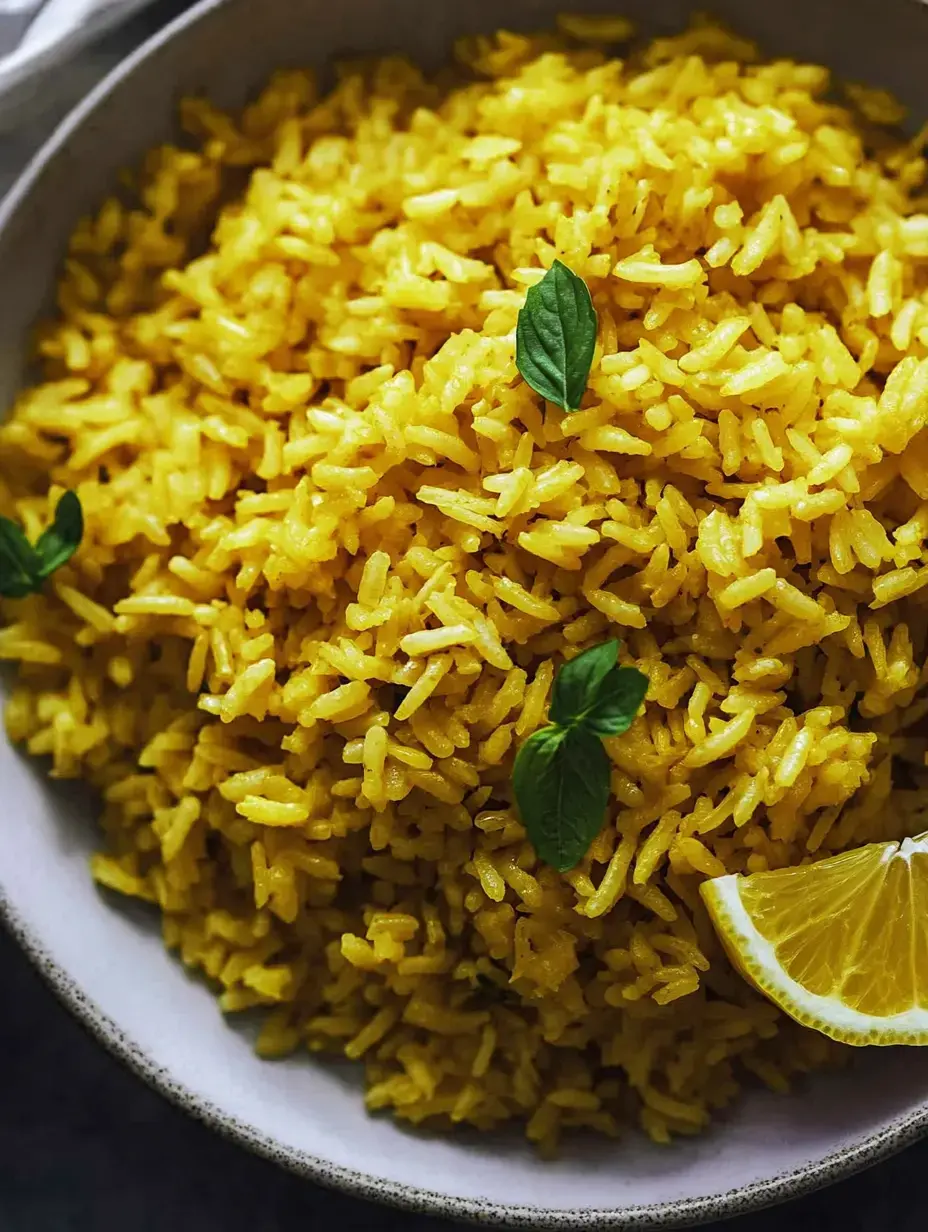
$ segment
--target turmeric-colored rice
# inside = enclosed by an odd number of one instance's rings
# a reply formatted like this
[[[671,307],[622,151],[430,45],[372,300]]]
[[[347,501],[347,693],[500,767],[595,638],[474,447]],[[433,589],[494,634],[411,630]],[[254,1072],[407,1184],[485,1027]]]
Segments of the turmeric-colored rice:
[[[78,491],[88,527],[81,550],[39,596],[5,604],[0,657],[22,665],[6,716],[11,739],[100,790],[105,844],[92,869],[100,884],[158,905],[166,943],[215,986],[223,1012],[268,1006],[257,1050],[269,1058],[303,1047],[364,1060],[368,1106],[431,1125],[520,1123],[545,1150],[573,1125],[613,1134],[636,1119],[656,1140],[699,1130],[754,1075],[778,1091],[840,1050],[786,1019],[731,972],[699,902],[704,877],[791,865],[862,843],[926,829],[922,747],[912,730],[928,711],[928,215],[922,212],[923,144],[894,136],[899,110],[883,94],[854,88],[840,104],[824,67],[760,59],[752,46],[707,24],[613,59],[625,22],[565,18],[559,37],[500,34],[458,48],[458,69],[435,83],[398,58],[341,70],[334,92],[320,98],[310,74],[282,72],[240,117],[198,99],[182,105],[188,143],[149,154],[132,205],[116,195],[77,227],[61,281],[57,318],[38,335],[45,382],[22,393],[0,435],[0,510],[37,535],[65,487]],[[539,863],[515,811],[510,781],[516,748],[542,724],[559,664],[611,636],[651,682],[644,709],[627,734],[606,741],[613,781],[607,823],[579,868],[563,876]],[[516,312],[555,256],[588,282],[600,320],[597,349],[582,409],[568,416],[535,395],[514,367]]]

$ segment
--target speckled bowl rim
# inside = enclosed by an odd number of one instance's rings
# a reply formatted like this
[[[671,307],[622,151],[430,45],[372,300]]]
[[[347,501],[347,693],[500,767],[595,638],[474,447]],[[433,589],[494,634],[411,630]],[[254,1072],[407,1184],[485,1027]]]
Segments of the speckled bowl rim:
[[[752,1184],[695,1198],[617,1208],[564,1209],[505,1204],[449,1195],[368,1175],[360,1170],[339,1166],[315,1155],[285,1146],[178,1082],[93,1001],[48,952],[0,887],[0,918],[59,999],[92,1035],[112,1054],[170,1102],[230,1140],[300,1176],[356,1197],[387,1204],[415,1213],[429,1214],[493,1227],[538,1230],[572,1230],[668,1229],[685,1227],[742,1214],[814,1191],[885,1159],[928,1134],[928,1103],[854,1144],[804,1166]],[[109,93],[154,52],[227,4],[229,0],[201,0],[145,41],[115,68],[69,113],[35,155],[0,205],[0,233],[5,229],[30,196],[47,162],[61,151]]]
[[[310,1153],[286,1147],[178,1082],[107,1015],[54,959],[0,890],[0,918],[60,1001],[103,1046],[164,1098],[224,1137],[304,1178],[358,1198],[386,1204],[414,1213],[438,1216],[491,1227],[550,1232],[622,1232],[626,1230],[683,1228],[740,1215],[795,1198],[827,1186],[886,1159],[928,1134],[928,1105],[848,1147],[799,1168],[753,1184],[690,1199],[618,1208],[589,1208],[579,1211],[457,1198],[424,1188],[398,1183],[334,1164]]]

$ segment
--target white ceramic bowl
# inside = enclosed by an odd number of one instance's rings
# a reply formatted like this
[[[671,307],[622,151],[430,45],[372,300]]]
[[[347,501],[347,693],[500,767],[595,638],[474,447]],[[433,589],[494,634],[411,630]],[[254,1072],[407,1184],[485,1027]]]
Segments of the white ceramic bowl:
[[[95,839],[90,810],[75,786],[49,787],[40,771],[0,742],[0,903],[11,928],[66,1002],[106,1044],[162,1092],[239,1141],[316,1180],[420,1210],[533,1229],[672,1226],[711,1218],[800,1193],[876,1160],[928,1129],[928,1050],[869,1053],[850,1071],[817,1079],[788,1098],[752,1092],[706,1135],[661,1150],[632,1135],[620,1143],[574,1139],[556,1162],[540,1161],[517,1137],[426,1137],[364,1113],[356,1069],[299,1057],[271,1065],[253,1057],[246,1033],[224,1023],[210,993],[162,950],[155,919],[97,892],[84,865]],[[477,0],[455,5],[428,0],[205,0],[117,69],[67,121],[36,159],[0,213],[0,398],[6,402],[21,379],[26,331],[46,301],[70,226],[109,188],[119,168],[171,133],[175,102],[182,93],[204,89],[225,103],[239,103],[278,65],[327,61],[333,52],[404,50],[428,64],[442,60],[452,36],[506,25],[536,28],[551,22],[558,0]],[[909,0],[780,0],[775,4],[715,0],[714,9],[777,52],[810,57],[850,76],[893,87],[921,116],[928,114],[928,10]],[[582,9],[622,9],[669,28],[681,24],[687,6],[677,0],[585,0]]]

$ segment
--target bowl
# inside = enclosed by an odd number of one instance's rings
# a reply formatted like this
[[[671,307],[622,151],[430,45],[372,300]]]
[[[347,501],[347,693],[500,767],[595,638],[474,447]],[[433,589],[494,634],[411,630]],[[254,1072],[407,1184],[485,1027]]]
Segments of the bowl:
[[[863,1052],[851,1069],[816,1078],[787,1098],[752,1091],[706,1134],[661,1149],[632,1134],[619,1143],[578,1138],[567,1142],[558,1160],[541,1160],[518,1136],[420,1135],[364,1113],[359,1072],[347,1064],[315,1062],[305,1056],[269,1064],[253,1056],[247,1027],[232,1028],[221,1018],[211,993],[164,952],[154,916],[99,893],[88,875],[85,859],[94,846],[93,805],[74,787],[47,783],[38,768],[3,743],[0,747],[0,905],[8,925],[66,1003],[110,1049],[165,1095],[237,1141],[312,1179],[412,1209],[493,1224],[534,1229],[668,1227],[719,1217],[798,1194],[879,1159],[928,1130],[928,1050]],[[433,0],[262,0],[260,9],[250,0],[204,0],[117,68],[69,118],[35,159],[0,212],[0,397],[6,405],[23,376],[28,329],[46,305],[69,231],[80,214],[105,195],[120,169],[172,133],[176,102],[188,92],[205,91],[226,105],[240,103],[278,66],[310,62],[321,68],[337,52],[405,51],[428,66],[441,63],[454,36],[498,27],[537,28],[552,22],[559,0],[473,0],[467,5],[436,4]],[[716,0],[717,14],[777,52],[828,63],[845,76],[893,88],[918,116],[928,113],[928,84],[922,67],[928,39],[928,10],[910,0],[783,0],[775,5]],[[586,10],[621,9],[653,29],[671,30],[685,22],[687,4],[674,0],[586,0]]]

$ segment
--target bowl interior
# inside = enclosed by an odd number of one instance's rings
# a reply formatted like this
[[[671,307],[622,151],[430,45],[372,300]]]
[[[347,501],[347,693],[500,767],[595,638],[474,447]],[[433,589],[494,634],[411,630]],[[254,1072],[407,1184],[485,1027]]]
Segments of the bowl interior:
[[[557,1162],[542,1162],[516,1137],[433,1137],[411,1133],[363,1112],[357,1069],[300,1057],[272,1064],[254,1059],[245,1027],[229,1029],[209,992],[163,952],[154,915],[118,904],[93,888],[84,862],[95,841],[91,806],[75,785],[51,785],[5,743],[1,743],[0,896],[10,923],[67,999],[104,1038],[161,1088],[245,1141],[308,1173],[366,1193],[429,1209],[539,1227],[660,1223],[710,1217],[820,1183],[901,1144],[928,1123],[928,1050],[867,1053],[848,1072],[821,1077],[788,1099],[753,1091],[706,1135],[660,1150],[632,1135],[619,1144],[587,1139],[569,1141]],[[427,64],[439,63],[458,33],[548,25],[560,6],[556,0],[479,0],[453,7],[428,0],[338,0],[262,0],[260,11],[248,0],[206,0],[105,83],[44,151],[0,215],[0,400],[6,404],[22,378],[27,331],[47,299],[68,233],[79,215],[107,192],[118,170],[172,131],[175,102],[185,92],[206,91],[224,103],[240,103],[275,67],[310,63],[322,67],[333,52],[403,50]],[[724,0],[713,9],[744,31],[761,37],[769,50],[826,62],[852,78],[892,87],[920,116],[928,114],[928,83],[923,70],[928,12],[912,0],[782,0],[776,6]],[[661,28],[677,28],[689,6],[676,0],[586,0],[583,9],[620,9]]]

